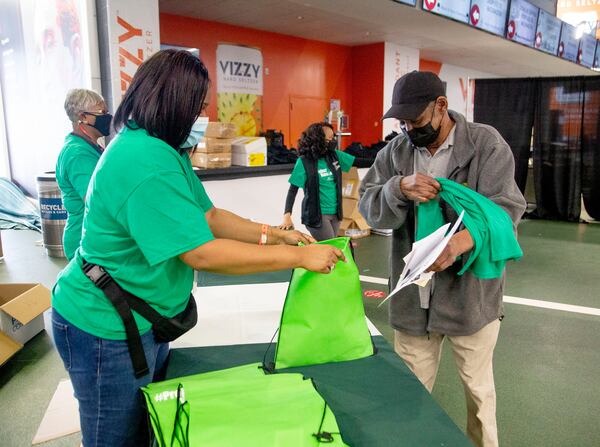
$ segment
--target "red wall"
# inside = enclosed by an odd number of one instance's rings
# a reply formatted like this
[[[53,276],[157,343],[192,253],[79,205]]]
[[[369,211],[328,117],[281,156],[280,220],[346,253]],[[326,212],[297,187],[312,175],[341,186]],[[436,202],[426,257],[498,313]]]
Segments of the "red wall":
[[[384,81],[384,66],[385,50],[384,43],[352,47],[352,114],[350,124],[352,135],[350,139],[368,145],[378,142],[382,139],[382,125]]]
[[[263,129],[282,129],[289,147],[289,96],[302,96],[340,99],[344,111],[350,115],[350,121],[353,126],[356,120],[352,114],[352,48],[274,33],[185,17],[160,13],[160,34],[162,43],[199,48],[201,57],[210,72],[213,81],[208,112],[211,119],[216,119],[216,51],[218,43],[228,43],[241,44],[261,48],[264,66],[270,73],[264,75],[263,94]]]
[[[425,59],[420,59],[419,64],[419,70],[422,71],[427,71],[432,72],[438,75],[439,76],[441,70],[442,64],[442,63]]]

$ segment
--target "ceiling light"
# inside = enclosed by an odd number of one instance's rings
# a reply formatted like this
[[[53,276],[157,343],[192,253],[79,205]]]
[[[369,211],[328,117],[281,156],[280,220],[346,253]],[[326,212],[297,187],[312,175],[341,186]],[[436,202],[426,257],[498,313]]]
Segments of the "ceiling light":
[[[304,17],[300,15],[298,16],[297,17],[298,20],[303,20],[304,18]]]

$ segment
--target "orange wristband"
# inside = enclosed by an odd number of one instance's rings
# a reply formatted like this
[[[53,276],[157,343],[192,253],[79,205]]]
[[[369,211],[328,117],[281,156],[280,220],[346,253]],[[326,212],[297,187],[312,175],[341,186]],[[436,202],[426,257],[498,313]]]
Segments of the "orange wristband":
[[[259,241],[259,245],[265,245],[267,244],[268,232],[269,227],[267,224],[263,224],[262,227],[261,232],[261,236]]]

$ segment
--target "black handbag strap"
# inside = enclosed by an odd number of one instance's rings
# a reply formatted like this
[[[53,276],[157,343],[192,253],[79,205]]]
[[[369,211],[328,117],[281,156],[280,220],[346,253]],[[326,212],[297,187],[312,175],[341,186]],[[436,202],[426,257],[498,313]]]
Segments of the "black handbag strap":
[[[84,273],[97,287],[103,291],[105,295],[113,305],[123,322],[126,334],[128,348],[136,379],[145,376],[149,371],[141,339],[137,325],[132,312],[132,309],[153,324],[156,324],[164,318],[154,309],[150,305],[121,288],[107,272],[102,267],[83,260],[82,269]]]

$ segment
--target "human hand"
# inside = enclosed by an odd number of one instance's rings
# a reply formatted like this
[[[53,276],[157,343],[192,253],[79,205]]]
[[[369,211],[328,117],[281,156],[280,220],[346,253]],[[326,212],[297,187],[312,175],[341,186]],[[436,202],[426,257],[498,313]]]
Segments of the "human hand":
[[[433,178],[424,174],[418,173],[404,177],[400,181],[400,188],[402,192],[409,200],[419,202],[426,202],[435,198],[438,194],[441,188],[440,184]]]
[[[427,272],[440,272],[446,269],[454,263],[457,257],[472,249],[474,245],[472,237],[467,229],[465,229],[453,235],[441,254],[433,264],[428,268]]]
[[[294,225],[290,213],[285,213],[284,216],[283,222],[278,228],[282,230],[292,230],[294,229]]]
[[[331,273],[339,260],[346,261],[346,259],[341,250],[330,245],[322,244],[313,244],[303,247],[299,247],[299,250],[302,250],[301,255],[300,266],[310,271],[321,273]]]
[[[275,238],[275,244],[293,245],[297,246],[301,243],[307,245],[315,243],[316,241],[312,236],[308,235],[296,230],[291,231],[287,230],[281,230],[277,229],[277,235]]]

